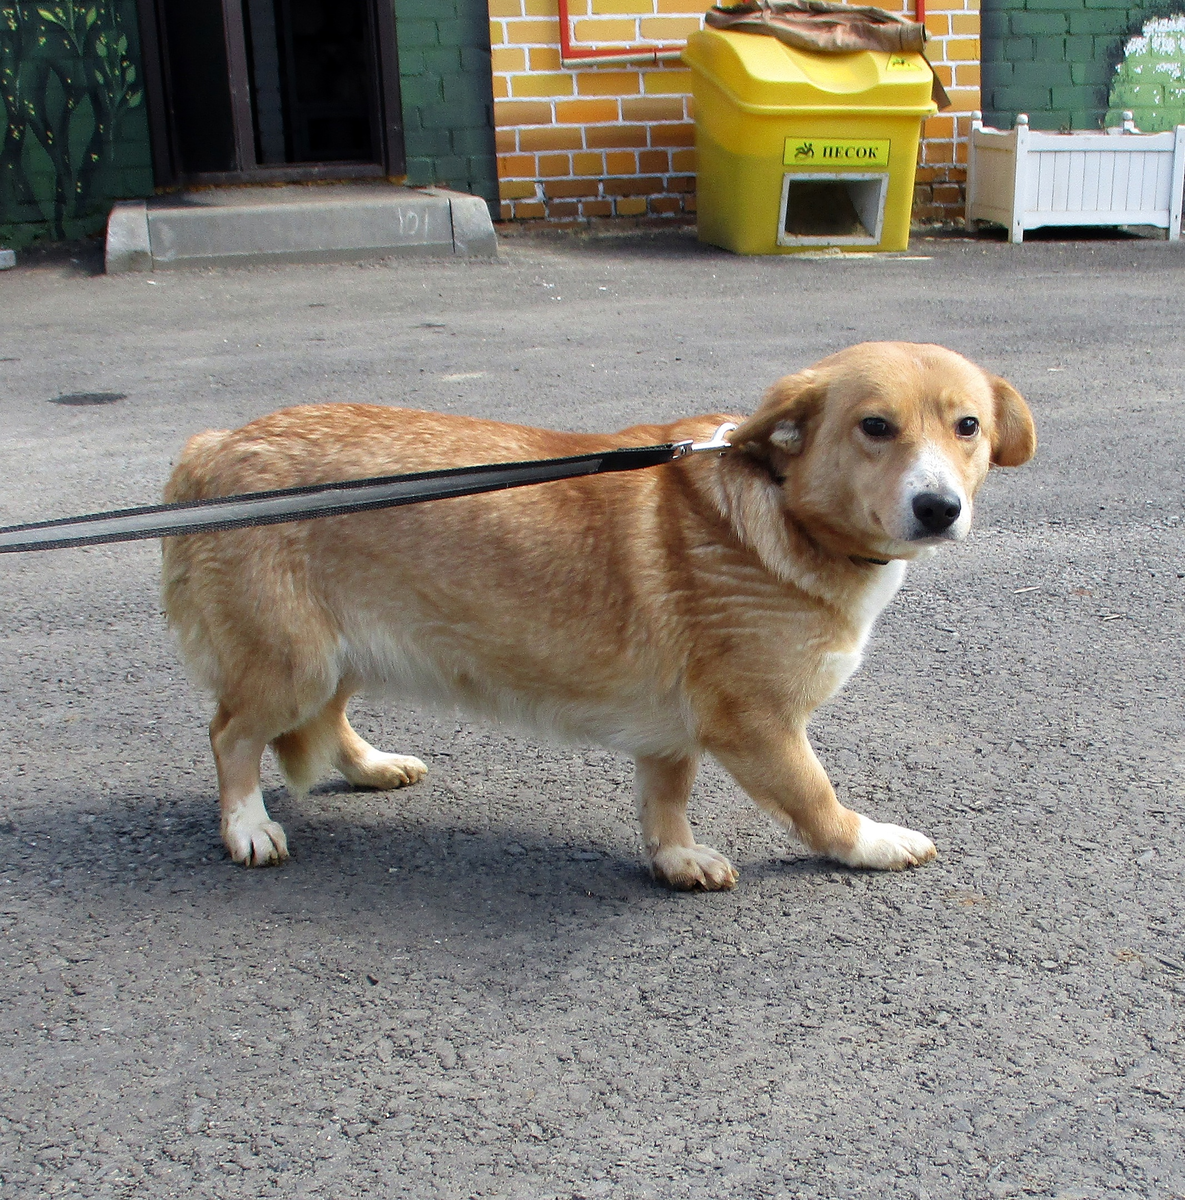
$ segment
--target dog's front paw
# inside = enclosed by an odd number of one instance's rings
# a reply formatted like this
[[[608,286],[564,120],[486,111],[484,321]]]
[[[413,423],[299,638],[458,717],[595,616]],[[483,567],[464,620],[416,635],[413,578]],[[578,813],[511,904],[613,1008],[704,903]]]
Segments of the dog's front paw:
[[[689,847],[679,846],[660,847],[651,857],[651,869],[655,878],[678,890],[727,890],[734,887],[738,879],[738,873],[727,858],[709,846],[696,844]]]
[[[260,797],[255,803],[249,801],[224,817],[222,832],[223,840],[234,862],[251,867],[277,865],[289,858],[289,854],[285,832],[280,824],[270,819]]]
[[[874,822],[860,815],[860,824],[855,842],[850,851],[837,853],[832,856],[850,867],[883,870],[898,870],[922,865],[937,856],[937,851],[930,839],[920,833],[896,825]]]

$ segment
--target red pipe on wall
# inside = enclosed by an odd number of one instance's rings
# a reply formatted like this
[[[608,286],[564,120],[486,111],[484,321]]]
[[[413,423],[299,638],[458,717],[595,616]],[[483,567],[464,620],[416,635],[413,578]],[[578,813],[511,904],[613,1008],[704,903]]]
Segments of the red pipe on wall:
[[[676,57],[682,50],[682,43],[671,43],[655,46],[644,44],[622,47],[603,47],[575,46],[572,41],[572,25],[570,15],[569,0],[557,0],[559,23],[561,60],[565,65],[569,62],[607,60],[659,61],[660,57]],[[925,0],[915,0],[915,20],[922,25],[925,20]]]
[[[562,62],[576,61],[625,59],[657,62],[662,57],[678,56],[683,47],[682,43],[661,44],[657,46],[644,44],[622,47],[604,47],[574,46],[571,39],[572,27],[568,0],[557,0],[560,26],[560,46]]]

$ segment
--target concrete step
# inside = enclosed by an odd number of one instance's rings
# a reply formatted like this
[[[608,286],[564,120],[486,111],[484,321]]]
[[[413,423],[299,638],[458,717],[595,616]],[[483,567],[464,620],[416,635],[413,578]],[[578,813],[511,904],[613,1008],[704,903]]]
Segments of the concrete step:
[[[182,267],[287,262],[353,261],[405,254],[495,256],[498,244],[486,202],[479,197],[441,189],[369,183],[304,186],[215,188],[116,204],[108,220],[105,264],[108,273],[161,270]]]

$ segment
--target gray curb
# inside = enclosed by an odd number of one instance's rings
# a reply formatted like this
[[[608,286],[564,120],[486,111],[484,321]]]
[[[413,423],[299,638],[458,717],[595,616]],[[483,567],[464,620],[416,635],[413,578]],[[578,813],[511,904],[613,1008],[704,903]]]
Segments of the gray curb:
[[[487,203],[479,197],[437,188],[413,189],[389,185],[330,185],[322,187],[225,188],[115,204],[108,222],[105,269],[110,273],[221,265],[247,265],[274,262],[316,262],[355,261],[399,255],[493,257],[499,250]]]

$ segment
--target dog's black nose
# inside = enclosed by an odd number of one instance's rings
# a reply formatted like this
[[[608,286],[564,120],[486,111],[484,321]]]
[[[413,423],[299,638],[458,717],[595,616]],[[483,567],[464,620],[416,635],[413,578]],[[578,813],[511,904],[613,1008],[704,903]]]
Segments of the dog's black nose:
[[[927,492],[916,495],[912,502],[914,515],[926,531],[933,534],[941,533],[950,527],[958,518],[961,512],[961,503],[957,496],[946,494]]]

